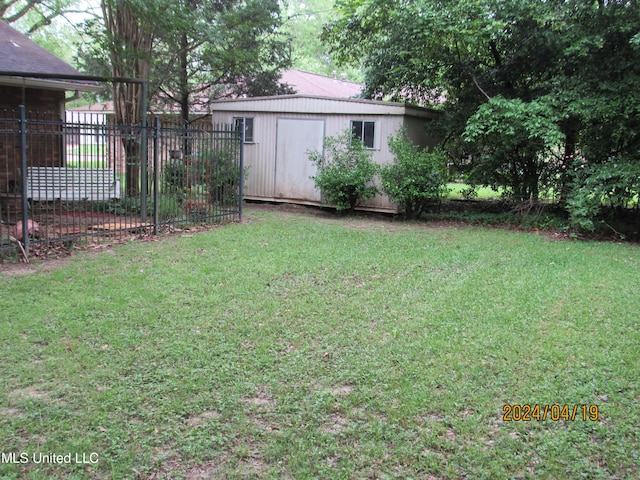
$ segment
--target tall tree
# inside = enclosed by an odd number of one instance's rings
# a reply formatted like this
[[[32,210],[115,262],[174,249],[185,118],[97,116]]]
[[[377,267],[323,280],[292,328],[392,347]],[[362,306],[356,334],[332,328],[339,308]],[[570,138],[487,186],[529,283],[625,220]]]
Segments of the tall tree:
[[[278,29],[280,25],[279,4],[276,0],[101,0],[103,19],[88,22],[86,30],[95,42],[81,53],[88,71],[99,74],[148,80],[150,85],[148,101],[159,103],[161,108],[172,110],[178,107],[184,122],[189,122],[193,111],[206,112],[210,101],[221,96],[276,92],[282,87],[277,84],[278,71],[289,66],[288,37],[281,35]],[[115,82],[113,94],[117,121],[123,125],[138,126],[146,112],[141,111],[142,86],[138,83]],[[127,195],[137,195],[139,191],[140,144],[126,136],[123,140],[127,158]]]
[[[9,24],[21,22],[26,34],[30,34],[52,23],[55,18],[71,13],[76,13],[82,11],[78,0],[0,0],[0,18]]]
[[[282,28],[292,36],[292,64],[294,68],[328,76],[345,74],[352,81],[362,81],[362,73],[358,65],[354,66],[339,66],[333,59],[326,45],[321,42],[321,36],[323,25],[334,19],[336,15],[334,8],[334,0],[306,0],[302,1],[289,1],[286,6],[286,19]]]
[[[163,109],[180,109],[183,121],[189,122],[194,111],[199,114],[207,111],[210,101],[224,96],[263,95],[288,92],[285,86],[278,84],[279,73],[290,65],[290,37],[281,32],[280,6],[278,0],[180,0],[171,2],[163,0],[103,0],[103,4],[135,10],[137,16],[130,25],[126,25],[126,17],[115,17],[115,21],[123,24],[122,33],[131,38],[116,43],[105,12],[105,22],[88,22],[87,31],[97,41],[91,49],[84,48],[80,54],[87,69],[96,73],[111,69],[110,64],[117,65],[121,56],[150,81],[150,101]],[[144,46],[137,43],[144,38]]]
[[[151,56],[157,28],[161,27],[161,23],[151,23],[146,19],[158,17],[160,4],[141,0],[102,0],[101,5],[105,27],[98,39],[96,46],[108,52],[112,76],[144,80],[148,80],[151,66]],[[116,122],[126,128],[131,129],[141,125],[144,112],[142,108],[143,84],[136,82],[115,81],[113,85],[113,97]],[[140,167],[142,162],[139,135],[126,135],[133,132],[123,132],[122,141],[125,153],[126,192],[128,196],[137,196],[140,192]]]
[[[468,167],[471,180],[483,184],[505,186],[521,199],[537,197],[538,188],[524,188],[520,183],[542,182],[546,179],[562,179],[559,190],[566,190],[568,183],[566,172],[572,169],[568,161],[582,153],[581,162],[607,162],[624,154],[638,163],[638,98],[632,85],[638,83],[640,25],[637,2],[616,0],[565,0],[557,2],[542,2],[535,0],[489,0],[482,2],[459,0],[440,2],[429,0],[338,0],[339,19],[328,26],[323,37],[341,61],[365,64],[368,95],[435,104],[444,111],[450,151],[456,150],[459,158],[474,158]],[[555,124],[555,128],[542,129],[531,119],[535,117],[538,122]]]
[[[207,105],[211,100],[224,96],[263,95],[287,91],[278,84],[279,72],[290,66],[289,37],[280,33],[281,22],[279,1],[275,0],[222,0],[218,1],[202,0],[182,0],[173,4],[171,10],[164,13],[171,18],[165,29],[159,33],[152,73],[152,78],[159,94],[157,98],[162,98],[170,104],[179,104],[183,121],[189,122],[194,105],[200,114],[207,109]]]

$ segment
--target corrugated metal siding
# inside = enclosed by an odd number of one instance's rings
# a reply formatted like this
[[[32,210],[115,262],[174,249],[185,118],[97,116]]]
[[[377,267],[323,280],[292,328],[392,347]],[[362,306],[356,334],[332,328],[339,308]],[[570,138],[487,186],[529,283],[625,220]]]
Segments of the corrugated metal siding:
[[[435,136],[435,132],[430,132],[426,129],[437,120],[434,118],[429,118],[427,119],[408,116],[404,118],[404,126],[407,130],[409,136],[414,143],[422,148],[426,147],[431,148],[435,147],[442,139],[439,137]],[[431,125],[433,128],[435,125]]]
[[[316,167],[309,161],[307,151],[322,151],[325,132],[325,119],[277,118],[277,128],[275,184],[275,198],[284,199],[321,202],[320,192],[315,187],[314,181],[310,178],[316,174]]]
[[[273,196],[274,174],[274,166],[273,162],[261,161],[259,156],[260,150],[260,146],[257,142],[253,144],[245,144],[245,151],[244,162],[246,170],[245,184],[245,188],[244,192],[246,196],[253,197],[258,197],[269,198]]]
[[[343,99],[323,97],[314,97],[299,95],[282,95],[284,96],[214,101],[211,105],[213,111],[252,112],[289,113],[324,114],[353,114],[376,115],[402,115],[409,114],[419,116],[428,116],[433,114],[432,110],[410,107],[400,103],[374,101],[359,99]]]
[[[381,164],[392,162],[393,157],[387,146],[388,137],[396,134],[401,127],[407,127],[412,137],[421,145],[429,141],[424,137],[422,127],[425,119],[437,117],[437,113],[423,109],[415,109],[398,104],[357,100],[346,100],[298,96],[281,96],[218,102],[214,102],[213,122],[229,123],[235,117],[254,117],[254,143],[245,145],[245,163],[248,168],[245,195],[252,199],[295,201],[303,203],[319,204],[317,190],[310,184],[304,185],[304,194],[297,188],[295,196],[300,198],[286,198],[287,194],[280,179],[280,193],[276,189],[276,175],[294,180],[302,173],[278,171],[276,143],[278,135],[300,135],[300,132],[284,130],[277,132],[278,119],[320,120],[324,122],[325,136],[335,136],[349,128],[353,120],[376,121],[375,149],[372,158],[374,162]],[[380,195],[362,205],[375,210],[396,211],[395,207],[386,196]],[[284,122],[289,128],[296,122]]]

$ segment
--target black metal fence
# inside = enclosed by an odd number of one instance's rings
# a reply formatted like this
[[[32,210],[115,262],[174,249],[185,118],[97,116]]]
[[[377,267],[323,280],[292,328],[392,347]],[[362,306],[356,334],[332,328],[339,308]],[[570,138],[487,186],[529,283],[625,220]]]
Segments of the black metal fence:
[[[164,226],[182,226],[240,220],[242,213],[243,179],[242,130],[229,125],[213,126],[204,122],[187,128],[160,117],[151,118],[148,127],[117,125],[110,114],[66,112],[66,118],[61,120],[57,114],[27,112],[22,108],[18,111],[0,111],[0,248],[21,243],[28,253],[30,246],[55,242],[75,243],[92,242],[144,233],[155,234]]]

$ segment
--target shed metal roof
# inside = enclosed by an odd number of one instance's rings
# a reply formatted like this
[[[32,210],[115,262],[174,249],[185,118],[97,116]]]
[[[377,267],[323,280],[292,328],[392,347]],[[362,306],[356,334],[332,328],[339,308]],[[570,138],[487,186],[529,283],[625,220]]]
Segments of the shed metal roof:
[[[341,98],[305,95],[283,95],[279,96],[260,97],[226,100],[218,100],[211,103],[212,111],[245,112],[298,113],[331,114],[389,115],[407,115],[428,118],[438,114],[435,110],[407,105],[403,103],[346,98]]]

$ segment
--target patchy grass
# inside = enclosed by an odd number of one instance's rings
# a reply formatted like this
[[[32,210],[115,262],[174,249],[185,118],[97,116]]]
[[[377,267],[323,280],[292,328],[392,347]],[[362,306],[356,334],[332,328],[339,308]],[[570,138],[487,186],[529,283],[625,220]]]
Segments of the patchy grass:
[[[560,242],[531,234],[391,221],[249,208],[247,222],[196,235],[125,245],[99,255],[77,255],[64,267],[48,272],[0,279],[0,343],[1,478],[56,478],[452,478],[638,478],[640,459],[639,271],[640,251],[637,246],[602,243]],[[597,405],[599,418],[583,420],[581,409],[574,420],[503,421],[503,406],[510,405]],[[73,455],[71,463],[32,462],[33,454]],[[26,463],[8,463],[10,453],[27,455]]]

